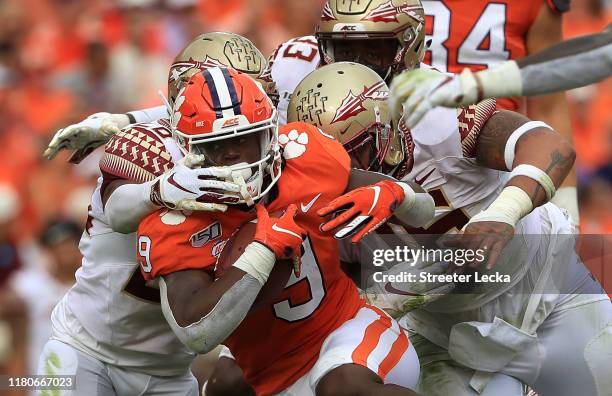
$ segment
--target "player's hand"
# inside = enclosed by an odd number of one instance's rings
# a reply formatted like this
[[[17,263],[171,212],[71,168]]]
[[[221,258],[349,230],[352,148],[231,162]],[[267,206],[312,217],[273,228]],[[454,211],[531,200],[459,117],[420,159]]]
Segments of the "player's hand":
[[[340,239],[351,236],[351,242],[356,243],[369,233],[375,230],[392,216],[395,209],[403,202],[405,195],[403,188],[393,181],[385,180],[369,186],[361,187],[347,193],[335,199],[316,212],[321,217],[336,213],[336,217],[321,225],[321,231],[325,232],[335,229],[340,229],[334,234],[335,238]]]
[[[232,173],[230,167],[212,167],[204,168],[196,167],[203,163],[204,159],[201,155],[188,154],[170,170],[157,178],[153,184],[150,195],[150,201],[159,206],[177,210],[210,211],[226,211],[228,204],[237,202],[240,198],[240,185],[226,180],[232,179]]]
[[[253,240],[264,245],[274,253],[277,259],[291,259],[294,263],[294,271],[296,276],[299,276],[302,250],[302,243],[306,236],[305,230],[295,223],[294,217],[297,215],[297,207],[293,204],[289,205],[284,213],[279,217],[270,217],[265,207],[260,204],[256,204],[257,218],[257,224],[255,234]]]
[[[445,274],[451,264],[444,262],[427,262],[420,260],[419,262],[401,263],[396,265],[389,270],[384,272],[385,275],[397,275],[401,274],[404,277],[409,274],[420,281],[415,282],[378,282],[364,292],[363,296],[369,303],[378,307],[384,310],[391,316],[397,319],[409,312],[437,300],[453,291],[455,287],[454,283],[437,281],[437,276],[432,282],[425,282],[421,281],[423,274],[440,275]],[[400,279],[400,277],[396,277],[393,279]]]
[[[509,224],[503,222],[491,221],[476,221],[467,224],[464,228],[461,233],[457,235],[449,246],[465,249],[469,249],[475,252],[481,248],[485,257],[486,269],[489,270],[493,268],[497,262],[505,246],[510,242],[514,235],[514,228]],[[484,262],[474,261],[475,262],[465,264],[464,268],[459,267],[455,272],[464,272],[466,268],[476,269],[481,266]]]
[[[71,162],[79,162],[96,148],[106,143],[114,134],[118,133],[121,129],[129,124],[129,118],[124,114],[113,114],[102,112],[93,114],[81,122],[68,126],[57,131],[43,154],[46,159],[50,160],[54,158],[58,152],[64,149],[76,151],[71,159]]]
[[[474,75],[467,69],[460,75],[450,76],[431,69],[418,69],[404,72],[393,79],[390,89],[389,100],[395,115],[403,111],[405,124],[409,128],[413,128],[429,110],[439,106],[450,107],[456,107],[477,103],[477,92]]]

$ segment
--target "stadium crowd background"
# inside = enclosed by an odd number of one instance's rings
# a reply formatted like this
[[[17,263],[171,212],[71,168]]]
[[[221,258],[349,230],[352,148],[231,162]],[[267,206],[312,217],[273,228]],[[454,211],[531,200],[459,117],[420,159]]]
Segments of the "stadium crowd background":
[[[99,111],[119,112],[159,105],[157,90],[165,91],[167,71],[174,55],[193,37],[205,31],[231,31],[247,36],[267,55],[286,39],[312,33],[320,14],[321,0],[3,0],[0,4],[0,196],[0,324],[0,369],[0,373],[34,373],[38,350],[36,338],[44,342],[48,336],[50,309],[72,283],[74,271],[81,263],[76,243],[86,219],[88,205],[98,173],[98,156],[92,155],[79,166],[68,164],[66,152],[51,162],[42,159],[42,152],[55,131]],[[612,78],[600,84],[568,92],[577,159],[581,232],[591,234],[612,234]],[[612,21],[612,0],[573,0],[570,12],[564,16],[564,33],[567,38],[600,30]]]

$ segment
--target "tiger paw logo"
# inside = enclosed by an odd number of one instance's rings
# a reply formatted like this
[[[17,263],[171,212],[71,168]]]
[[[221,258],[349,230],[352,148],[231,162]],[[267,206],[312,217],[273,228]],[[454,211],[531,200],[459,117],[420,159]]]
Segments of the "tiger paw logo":
[[[279,142],[283,150],[283,157],[288,160],[302,156],[306,150],[306,146],[309,140],[306,132],[299,133],[297,130],[293,129],[287,134],[281,134],[279,137]]]

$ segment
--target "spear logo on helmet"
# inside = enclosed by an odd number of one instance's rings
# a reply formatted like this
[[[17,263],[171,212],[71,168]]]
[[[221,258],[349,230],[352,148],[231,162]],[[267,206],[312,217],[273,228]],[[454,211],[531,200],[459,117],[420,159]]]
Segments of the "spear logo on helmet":
[[[423,19],[417,11],[422,10],[422,7],[413,5],[404,4],[400,6],[395,6],[391,0],[373,9],[365,16],[361,19],[363,20],[375,22],[398,23],[399,21],[397,17],[398,14],[403,13],[410,16],[419,22],[424,23]]]
[[[343,121],[348,119],[366,110],[363,104],[364,99],[383,100],[387,98],[388,92],[380,90],[386,85],[382,80],[369,87],[365,86],[363,91],[358,95],[353,94],[351,90],[343,100],[341,104],[336,111],[335,115],[331,123]]]

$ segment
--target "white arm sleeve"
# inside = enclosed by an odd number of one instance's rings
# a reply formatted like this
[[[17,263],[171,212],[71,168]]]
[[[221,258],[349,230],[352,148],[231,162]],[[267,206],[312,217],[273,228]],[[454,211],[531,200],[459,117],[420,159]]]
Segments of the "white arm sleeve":
[[[196,322],[184,327],[180,326],[176,321],[169,304],[167,293],[167,286],[162,276],[159,282],[162,312],[173,331],[182,343],[194,352],[202,354],[209,352],[224,341],[236,328],[246,316],[262,286],[259,281],[249,274],[245,275],[226,291],[218,302],[209,313]]]
[[[149,214],[159,209],[159,207],[151,202],[150,197],[151,188],[155,180],[139,184],[125,184],[120,186],[112,192],[105,205],[104,210],[109,225],[115,232],[124,233],[131,233],[136,231],[141,220]]]
[[[155,107],[133,111],[126,113],[127,115],[133,123],[149,123],[158,120],[162,118],[168,118],[168,114],[167,109],[165,105]]]

